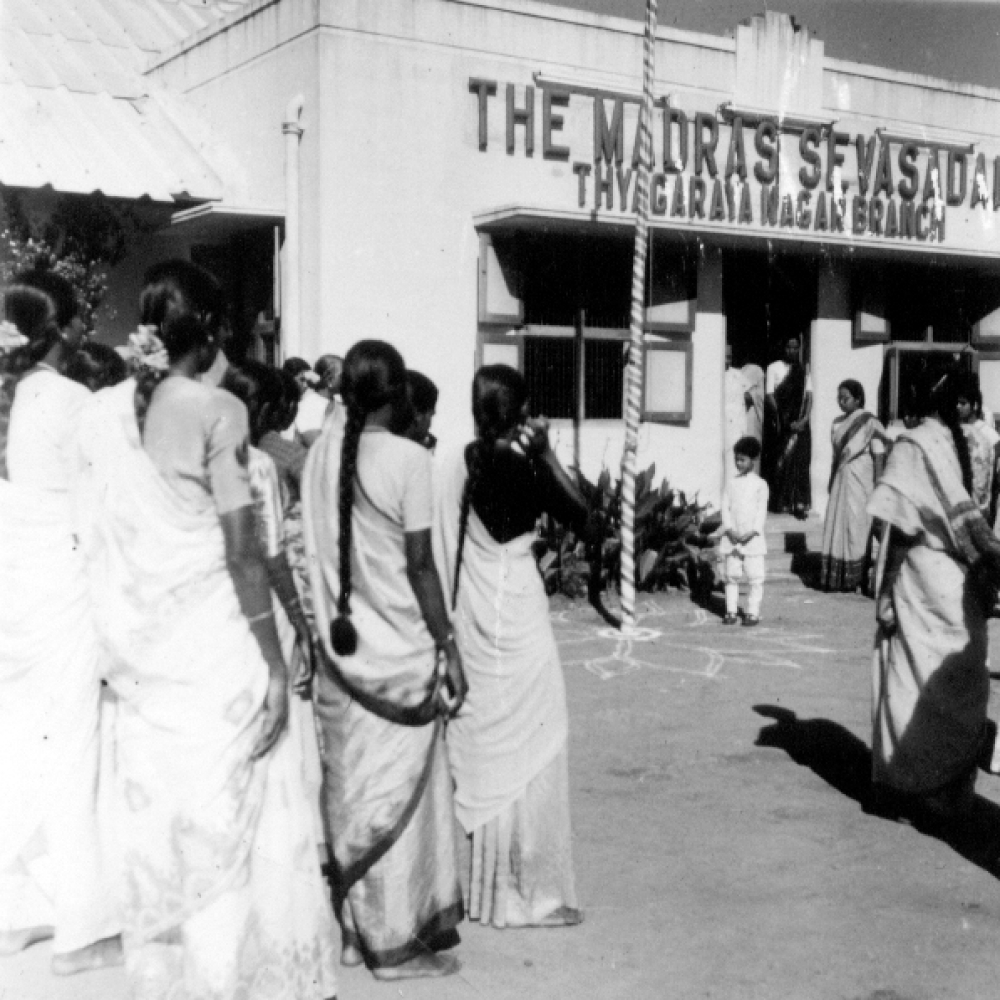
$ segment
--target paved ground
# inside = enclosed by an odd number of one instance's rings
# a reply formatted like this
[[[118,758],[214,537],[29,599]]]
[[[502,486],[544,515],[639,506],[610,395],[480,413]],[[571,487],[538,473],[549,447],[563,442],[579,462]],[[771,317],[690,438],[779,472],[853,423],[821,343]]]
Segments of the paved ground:
[[[620,1000],[994,1000],[1000,988],[1000,781],[983,779],[973,825],[950,843],[863,813],[857,803],[868,773],[871,603],[861,597],[821,595],[783,578],[765,590],[764,623],[757,629],[728,627],[678,594],[644,600],[644,624],[662,631],[658,641],[628,646],[600,635],[602,625],[587,608],[557,602],[553,609],[567,676],[572,724],[571,765],[578,884],[587,921],[576,930],[502,931],[466,926],[462,932],[462,976],[439,982],[377,984],[362,970],[343,971],[340,1000],[570,998]],[[117,1000],[126,994],[119,971],[56,981],[46,976],[47,945],[0,964],[0,996],[5,1000]]]

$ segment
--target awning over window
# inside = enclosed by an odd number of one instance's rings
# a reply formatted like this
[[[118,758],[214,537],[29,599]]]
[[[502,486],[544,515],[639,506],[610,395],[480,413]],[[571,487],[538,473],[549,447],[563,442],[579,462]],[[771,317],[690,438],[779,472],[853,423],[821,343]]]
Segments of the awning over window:
[[[166,203],[220,199],[223,183],[210,162],[211,150],[197,144],[190,111],[174,109],[178,99],[155,93],[143,71],[155,54],[242,4],[151,0],[84,0],[39,3],[34,0],[1,0],[0,5],[0,184],[20,188],[50,187],[60,192],[86,194],[99,191],[110,197],[143,198]]]
[[[0,83],[0,184],[10,187],[37,188],[48,186],[59,192],[85,194],[99,191],[109,197],[148,198],[160,202],[213,200],[223,196],[223,183],[203,156],[154,98],[120,99],[105,93],[72,93],[63,88],[51,89],[29,88],[19,83]]]

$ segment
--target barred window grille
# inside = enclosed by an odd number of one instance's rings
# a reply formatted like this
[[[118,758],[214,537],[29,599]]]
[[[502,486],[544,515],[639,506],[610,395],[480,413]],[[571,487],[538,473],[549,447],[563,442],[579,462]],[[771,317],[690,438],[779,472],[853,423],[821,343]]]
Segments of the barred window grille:
[[[574,414],[574,365],[575,345],[573,340],[568,338],[526,337],[524,345],[524,373],[527,384],[532,413],[554,419],[572,418]]]
[[[585,416],[589,419],[621,419],[623,415],[623,398],[626,342],[613,340],[587,340],[585,348],[584,360]]]
[[[565,337],[530,336],[524,339],[524,372],[528,387],[533,412],[554,419],[571,419],[575,414],[576,399],[575,386],[575,341]],[[584,352],[584,414],[587,419],[621,419],[623,414],[624,342],[617,340],[587,339]]]

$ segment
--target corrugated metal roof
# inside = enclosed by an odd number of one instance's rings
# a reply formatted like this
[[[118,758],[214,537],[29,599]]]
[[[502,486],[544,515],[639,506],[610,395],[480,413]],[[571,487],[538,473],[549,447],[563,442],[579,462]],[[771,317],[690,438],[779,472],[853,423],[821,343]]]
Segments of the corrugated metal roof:
[[[111,197],[148,198],[162,202],[213,200],[223,196],[223,184],[210,162],[211,151],[201,150],[177,123],[176,96],[160,97],[142,71],[158,53],[244,6],[246,0],[0,0],[0,185],[31,188],[49,186],[60,192],[85,193],[100,191]]]

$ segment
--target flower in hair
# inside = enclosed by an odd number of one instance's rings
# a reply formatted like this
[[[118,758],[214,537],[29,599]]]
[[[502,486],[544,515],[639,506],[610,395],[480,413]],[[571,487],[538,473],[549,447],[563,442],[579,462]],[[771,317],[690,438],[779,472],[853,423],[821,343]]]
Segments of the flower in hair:
[[[162,341],[157,334],[157,327],[150,325],[140,325],[135,332],[129,335],[127,347],[121,352],[133,368],[149,368],[165,372],[169,367],[169,358]]]
[[[25,335],[21,333],[14,323],[8,320],[5,320],[0,323],[0,355],[8,353],[27,344],[30,340]]]

